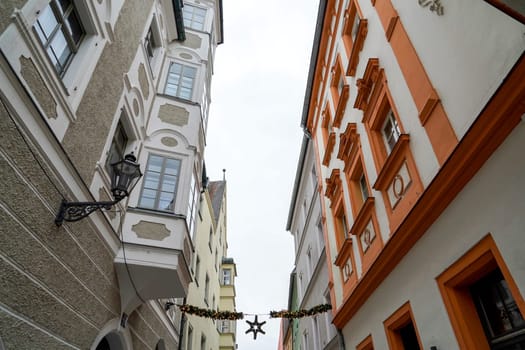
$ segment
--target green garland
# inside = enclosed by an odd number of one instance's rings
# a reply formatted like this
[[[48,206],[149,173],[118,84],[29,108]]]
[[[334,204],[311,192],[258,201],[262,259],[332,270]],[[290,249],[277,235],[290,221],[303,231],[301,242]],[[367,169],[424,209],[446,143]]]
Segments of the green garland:
[[[301,318],[314,315],[325,312],[332,309],[332,306],[329,304],[322,304],[313,307],[309,309],[302,309],[294,311],[289,311],[285,310],[279,311],[270,311],[270,318],[285,318],[290,319]]]
[[[242,312],[220,311],[200,308],[192,305],[185,304],[183,305],[177,305],[183,313],[218,320],[240,320],[244,318],[244,314]],[[287,319],[301,318],[314,315],[325,312],[332,309],[331,304],[321,304],[308,309],[302,309],[294,311],[283,310],[279,311],[270,311],[270,318],[289,318]]]
[[[220,311],[213,310],[200,308],[192,305],[185,304],[183,305],[178,305],[181,311],[181,312],[202,317],[209,318],[217,320],[239,320],[244,318],[244,314],[242,312]]]

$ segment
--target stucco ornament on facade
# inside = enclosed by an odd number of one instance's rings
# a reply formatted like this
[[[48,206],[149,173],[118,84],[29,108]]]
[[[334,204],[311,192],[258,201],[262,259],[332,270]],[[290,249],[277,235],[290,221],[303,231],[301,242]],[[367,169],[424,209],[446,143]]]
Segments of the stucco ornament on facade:
[[[444,13],[444,8],[440,0],[418,0],[418,4],[422,7],[424,8],[428,8],[431,12],[435,12],[438,16],[442,16]]]

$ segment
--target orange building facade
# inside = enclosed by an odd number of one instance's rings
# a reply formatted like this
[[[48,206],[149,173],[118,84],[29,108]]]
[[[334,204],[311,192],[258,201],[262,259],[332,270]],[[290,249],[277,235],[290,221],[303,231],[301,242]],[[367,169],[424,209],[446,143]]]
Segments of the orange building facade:
[[[504,349],[519,345],[525,349],[525,258],[522,251],[525,246],[525,117],[525,26],[522,21],[525,10],[493,1],[328,0],[321,1],[301,124],[314,144],[324,232],[334,324],[343,336],[346,349]]]

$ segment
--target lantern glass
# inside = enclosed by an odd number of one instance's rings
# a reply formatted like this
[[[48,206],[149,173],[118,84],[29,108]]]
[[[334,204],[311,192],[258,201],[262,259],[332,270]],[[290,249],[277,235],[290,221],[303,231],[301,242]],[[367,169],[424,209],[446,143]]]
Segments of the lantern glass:
[[[136,162],[136,158],[133,153],[126,155],[124,159],[111,165],[113,172],[111,187],[111,190],[115,200],[118,201],[129,195],[132,190],[142,175],[140,169],[140,165]]]

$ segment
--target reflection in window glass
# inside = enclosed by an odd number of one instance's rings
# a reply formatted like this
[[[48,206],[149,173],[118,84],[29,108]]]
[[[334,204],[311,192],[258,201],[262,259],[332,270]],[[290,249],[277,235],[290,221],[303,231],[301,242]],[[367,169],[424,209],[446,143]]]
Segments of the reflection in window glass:
[[[197,30],[204,30],[204,23],[206,14],[206,10],[202,8],[196,7],[189,4],[185,4],[183,8],[183,12],[184,22],[185,27]]]
[[[188,66],[183,65],[178,63],[172,63],[168,73],[168,77],[165,89],[165,94],[190,100],[192,96],[193,87],[193,83],[196,75],[196,68]]]
[[[60,0],[61,1],[53,0],[42,10],[35,23],[34,28],[40,40],[43,47],[59,75],[63,75],[74,54],[78,49],[80,43],[85,33],[72,1]]]
[[[144,176],[142,192],[140,197],[139,206],[141,207],[166,211],[173,211],[177,189],[181,160],[173,159],[155,155],[150,155]]]

